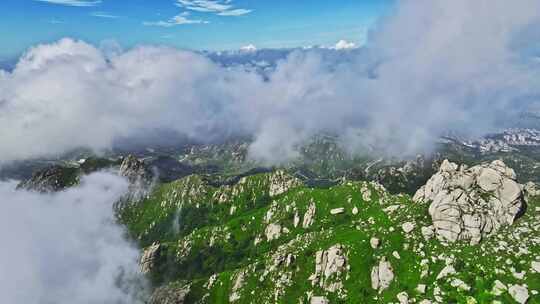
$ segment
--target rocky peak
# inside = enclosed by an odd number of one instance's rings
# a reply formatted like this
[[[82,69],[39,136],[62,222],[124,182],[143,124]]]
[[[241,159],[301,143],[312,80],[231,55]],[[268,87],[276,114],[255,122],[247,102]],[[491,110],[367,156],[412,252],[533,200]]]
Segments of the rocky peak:
[[[500,227],[512,224],[525,208],[525,202],[523,188],[516,180],[516,175],[514,171],[499,160],[469,168],[464,165],[460,166],[445,159],[438,170],[416,193],[412,199],[417,202],[430,202],[429,210],[437,236],[441,241],[452,242],[459,240],[469,240],[473,244],[478,243],[481,239],[497,232]]]
[[[119,174],[127,178],[131,183],[135,183],[141,180],[148,179],[150,178],[152,174],[150,170],[146,167],[144,163],[133,155],[129,155],[124,158],[120,167]]]

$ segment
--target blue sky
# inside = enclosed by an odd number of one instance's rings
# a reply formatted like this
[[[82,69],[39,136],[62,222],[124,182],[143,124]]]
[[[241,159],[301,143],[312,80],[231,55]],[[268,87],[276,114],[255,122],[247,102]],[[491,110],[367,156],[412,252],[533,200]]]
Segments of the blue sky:
[[[378,17],[389,11],[393,0],[334,0],[330,1],[302,0],[274,0],[270,1],[250,0],[90,0],[4,0],[0,28],[0,59],[14,58],[30,46],[37,43],[53,41],[63,37],[71,37],[97,44],[107,40],[115,40],[122,46],[128,48],[138,44],[163,44],[183,48],[202,50],[215,50],[236,49],[249,44],[262,48],[297,47],[315,45],[332,45],[342,38],[360,45],[365,39],[367,29],[373,26]]]

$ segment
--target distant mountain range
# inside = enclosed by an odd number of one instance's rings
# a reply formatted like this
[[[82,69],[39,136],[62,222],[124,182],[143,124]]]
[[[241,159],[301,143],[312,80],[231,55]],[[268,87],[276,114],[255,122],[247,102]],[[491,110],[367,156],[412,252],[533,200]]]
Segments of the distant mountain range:
[[[0,59],[0,69],[2,70],[6,70],[10,71],[14,68],[16,64],[16,60],[14,60]]]

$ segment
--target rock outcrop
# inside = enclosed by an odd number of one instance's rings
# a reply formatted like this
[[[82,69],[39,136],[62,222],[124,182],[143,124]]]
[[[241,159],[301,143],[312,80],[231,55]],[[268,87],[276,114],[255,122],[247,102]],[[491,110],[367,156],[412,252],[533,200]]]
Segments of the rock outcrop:
[[[39,192],[54,192],[62,190],[78,183],[78,169],[76,168],[63,167],[58,165],[55,165],[33,173],[31,178],[20,183],[17,188],[27,190]]]
[[[316,206],[314,202],[311,202],[308,208],[308,209],[304,215],[303,220],[302,227],[304,228],[308,228],[313,224],[314,218],[316,211]]]
[[[387,258],[382,258],[377,265],[372,268],[371,274],[371,278],[372,288],[379,291],[379,293],[388,288],[394,279],[394,275],[392,265],[385,259]]]
[[[231,293],[229,296],[229,300],[230,302],[234,302],[240,300],[241,297],[240,293],[242,288],[244,284],[245,275],[246,275],[244,271],[240,271],[236,276],[232,288]]]
[[[278,170],[270,176],[269,193],[270,197],[273,197],[283,193],[294,187],[300,186],[302,183],[300,180],[288,174],[282,170]]]
[[[344,251],[344,247],[340,244],[337,244],[324,251],[318,251],[316,254],[316,258],[315,273],[309,278],[313,285],[317,285],[326,290],[332,292],[339,290],[343,286],[340,278],[342,273],[344,273],[347,269],[347,258]]]
[[[126,199],[133,201],[137,201],[147,195],[151,188],[154,175],[150,169],[146,166],[144,162],[132,155],[129,155],[123,159],[119,170],[119,174],[124,177],[126,177],[129,182],[129,193]]]
[[[525,208],[525,200],[521,185],[517,183],[514,171],[499,160],[469,168],[445,160],[441,165],[439,171],[430,178],[427,183],[418,190],[412,199],[417,202],[431,202],[429,209],[437,237],[443,242],[454,242],[458,240],[468,240],[473,244],[478,243],[481,239],[497,232],[500,227],[512,224]]]
[[[268,241],[271,241],[279,238],[281,235],[282,228],[281,225],[272,223],[267,226],[265,230],[265,235]]]
[[[179,286],[176,284],[171,284],[166,286],[158,288],[154,291],[149,301],[149,304],[182,304],[186,303],[186,298],[190,291],[190,285],[183,286]]]
[[[160,252],[161,246],[159,243],[154,243],[154,244],[150,246],[145,249],[144,250],[140,260],[140,268],[142,273],[147,273],[151,272],[155,265]]]

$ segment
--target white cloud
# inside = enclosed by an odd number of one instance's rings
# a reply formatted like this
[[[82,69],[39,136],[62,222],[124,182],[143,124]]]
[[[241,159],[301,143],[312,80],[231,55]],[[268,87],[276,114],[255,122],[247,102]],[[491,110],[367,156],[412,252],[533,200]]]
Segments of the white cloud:
[[[114,19],[122,18],[120,16],[111,14],[104,12],[93,12],[89,14],[91,15],[90,16],[101,18]]]
[[[196,24],[208,24],[209,22],[204,20],[198,19],[189,19],[189,13],[185,12],[184,12],[166,21],[144,22],[143,21],[143,25],[150,26],[172,27],[175,26],[179,25]]]
[[[96,6],[102,3],[102,1],[100,0],[93,1],[83,0],[33,0],[35,1],[44,2],[54,4],[70,6],[81,7],[87,7]]]
[[[203,140],[219,139],[232,135],[248,135],[256,139],[250,148],[252,156],[272,161],[280,161],[295,155],[293,146],[317,132],[332,132],[341,135],[349,149],[374,145],[381,151],[400,155],[415,153],[431,147],[439,134],[450,129],[472,133],[490,131],[540,93],[540,68],[537,60],[525,56],[537,53],[530,50],[532,43],[539,40],[538,23],[540,16],[540,1],[524,0],[510,6],[503,0],[455,1],[401,1],[393,14],[382,23],[362,52],[341,52],[338,57],[318,49],[295,51],[264,77],[242,68],[223,68],[200,54],[168,48],[143,46],[108,57],[98,49],[83,42],[66,39],[53,44],[40,45],[28,51],[12,72],[0,73],[0,160],[10,160],[60,152],[81,146],[106,150],[116,138],[139,135],[142,130],[169,129]]]
[[[357,48],[356,44],[352,42],[349,42],[345,40],[339,40],[333,48],[333,49],[340,50],[344,50]]]
[[[223,16],[239,16],[248,14],[252,12],[252,10],[246,9],[234,9],[232,10],[224,11],[217,13],[218,15]]]
[[[232,0],[178,0],[178,6],[182,7],[189,10],[198,12],[207,13],[214,13],[221,16],[239,16],[251,13],[252,10],[240,8],[235,8],[232,4]]]
[[[0,182],[0,197],[7,198],[0,201],[0,238],[5,245],[0,252],[0,302],[34,304],[46,303],[67,304],[122,304],[143,303],[138,296],[145,296],[146,284],[138,270],[138,250],[126,240],[123,229],[115,223],[112,204],[120,198],[127,190],[127,182],[115,175],[104,173],[96,173],[83,179],[81,186],[53,194],[41,194],[15,190],[15,183],[7,182]]]

